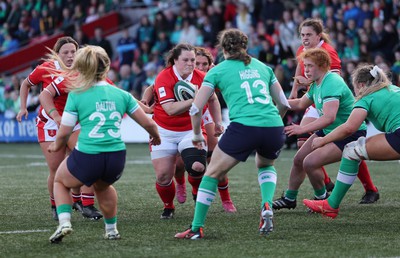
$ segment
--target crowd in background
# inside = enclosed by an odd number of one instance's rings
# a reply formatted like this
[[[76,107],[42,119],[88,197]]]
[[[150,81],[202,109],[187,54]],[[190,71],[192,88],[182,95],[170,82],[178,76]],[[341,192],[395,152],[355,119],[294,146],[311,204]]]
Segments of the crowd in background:
[[[135,34],[127,28],[123,30],[116,46],[112,46],[99,28],[94,39],[89,39],[80,29],[80,25],[91,21],[112,10],[118,10],[119,5],[130,6],[139,1],[91,0],[62,0],[1,0],[0,5],[0,51],[3,55],[16,50],[23,44],[33,44],[37,38],[45,37],[59,30],[74,37],[81,45],[89,43],[104,47],[113,62],[109,77],[120,87],[130,92],[139,100],[145,88],[153,83],[156,75],[164,66],[164,55],[176,44],[184,42],[208,48],[214,56],[216,64],[221,61],[221,55],[215,46],[218,32],[224,28],[236,27],[248,35],[249,39],[248,53],[272,67],[285,92],[290,93],[296,66],[295,53],[301,43],[298,34],[298,26],[305,19],[311,17],[321,19],[342,62],[342,76],[351,88],[350,74],[359,63],[367,62],[377,65],[389,74],[394,84],[398,84],[400,72],[400,0],[304,0],[291,1],[271,0],[187,0],[172,8],[154,8],[154,6],[167,7],[159,3],[169,1],[140,1],[145,5],[149,5],[149,15],[144,15],[135,26]],[[18,91],[21,78],[15,75],[7,82],[0,75],[0,112],[8,112],[11,118],[18,110]],[[32,111],[38,103],[37,92],[31,92]]]

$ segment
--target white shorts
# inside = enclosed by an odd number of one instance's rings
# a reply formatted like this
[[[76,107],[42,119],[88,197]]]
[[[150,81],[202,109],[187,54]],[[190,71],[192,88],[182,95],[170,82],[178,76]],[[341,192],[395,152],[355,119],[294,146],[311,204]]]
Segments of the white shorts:
[[[305,111],[305,112],[303,116],[303,117],[318,118],[321,116],[318,113],[317,109],[313,106],[309,106]]]
[[[59,128],[57,124],[52,118],[48,116],[44,110],[43,108],[41,114],[41,115],[47,119],[47,121],[43,120],[38,116],[36,117],[37,124],[36,124],[38,132],[38,142],[54,142],[56,139],[57,132]],[[80,129],[81,128],[80,124],[78,124],[74,127],[73,132]]]
[[[212,117],[210,113],[208,107],[202,116],[203,124],[205,125],[210,124],[214,122]]]
[[[185,149],[190,148],[195,148],[192,142],[193,134],[193,130],[179,132],[168,130],[161,127],[157,125],[161,140],[161,144],[156,146],[152,145],[150,147],[151,160],[170,156],[174,156],[181,152]],[[207,151],[207,147],[203,145],[203,149]]]

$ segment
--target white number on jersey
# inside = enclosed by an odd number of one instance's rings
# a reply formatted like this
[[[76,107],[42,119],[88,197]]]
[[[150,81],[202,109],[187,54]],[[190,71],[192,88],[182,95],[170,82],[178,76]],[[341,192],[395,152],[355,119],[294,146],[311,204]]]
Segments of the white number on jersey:
[[[95,112],[90,115],[89,120],[94,121],[92,120],[99,119],[98,123],[95,126],[89,133],[89,137],[94,138],[102,138],[105,136],[104,133],[99,133],[100,128],[105,124],[106,118],[104,114],[99,112]],[[115,132],[111,129],[106,130],[110,136],[116,138],[120,137],[120,131],[119,129],[121,125],[120,121],[122,120],[120,113],[115,111],[110,114],[109,119],[111,120],[115,120],[117,121],[113,124],[116,128]]]
[[[257,87],[261,86],[261,89],[259,91],[264,97],[265,95],[265,99],[263,98],[257,97],[253,99],[253,96],[251,90],[250,85],[248,81],[246,81],[241,84],[241,88],[244,88],[246,92],[248,102],[251,104],[254,104],[255,100],[256,101],[262,104],[269,104],[270,102],[271,97],[270,96],[268,93],[267,86],[262,80],[255,80],[252,86],[254,88],[259,88]]]

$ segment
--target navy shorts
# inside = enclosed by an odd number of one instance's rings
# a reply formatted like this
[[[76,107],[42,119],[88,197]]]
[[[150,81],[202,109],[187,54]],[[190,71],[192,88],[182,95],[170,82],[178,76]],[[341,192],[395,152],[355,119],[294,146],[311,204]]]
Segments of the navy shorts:
[[[400,154],[400,128],[395,131],[391,133],[387,133],[386,132],[385,137],[389,144],[394,150]]]
[[[126,155],[126,150],[119,151],[113,152],[107,152],[96,154],[87,154],[74,149],[68,157],[67,160],[67,166],[71,174],[87,186],[90,186],[94,183],[99,179],[110,184],[111,185],[121,177],[125,165]]]
[[[278,157],[283,146],[286,138],[282,127],[259,127],[247,126],[232,121],[218,143],[219,148],[228,155],[240,161],[246,161],[250,154],[255,150],[259,155],[272,160]]]
[[[355,141],[357,141],[357,139],[363,136],[365,137],[367,132],[365,131],[367,130],[358,130],[350,136],[342,140],[332,142],[342,151],[343,151],[345,146],[349,143]],[[321,130],[320,130],[315,133],[315,134],[320,137],[324,137],[325,135],[325,133]]]

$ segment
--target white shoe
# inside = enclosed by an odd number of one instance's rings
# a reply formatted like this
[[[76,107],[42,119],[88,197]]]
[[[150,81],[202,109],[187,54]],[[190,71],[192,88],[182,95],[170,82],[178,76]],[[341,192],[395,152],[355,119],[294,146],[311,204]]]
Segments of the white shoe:
[[[117,240],[121,238],[120,234],[119,234],[118,230],[115,229],[115,230],[108,232],[105,233],[104,238],[108,240]]]
[[[72,226],[70,222],[66,222],[61,225],[59,225],[57,229],[54,233],[49,239],[50,242],[53,243],[59,243],[62,241],[63,237],[72,233],[73,231]]]

